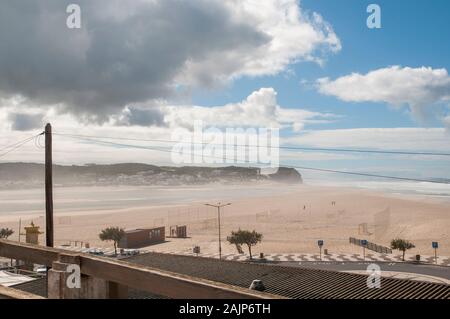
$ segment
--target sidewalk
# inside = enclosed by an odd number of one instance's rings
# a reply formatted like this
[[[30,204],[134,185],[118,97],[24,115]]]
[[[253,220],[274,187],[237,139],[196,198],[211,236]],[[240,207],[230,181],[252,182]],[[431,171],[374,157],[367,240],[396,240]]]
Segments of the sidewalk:
[[[402,255],[393,255],[372,253],[366,254],[365,260],[361,254],[334,254],[322,255],[322,260],[318,254],[289,254],[267,254],[263,257],[268,261],[306,262],[324,261],[327,262],[364,262],[362,261],[371,262],[369,261],[378,262],[402,262]],[[249,260],[249,256],[246,254],[224,254],[221,258],[225,260],[244,261]],[[438,258],[437,265],[450,267],[450,257],[440,256]],[[434,256],[421,256],[420,264],[436,264]],[[195,256],[196,254],[184,251],[173,251],[165,253],[187,255],[191,255]],[[415,255],[405,255],[405,262],[415,262]],[[219,258],[219,254],[199,254],[200,257]],[[259,259],[259,255],[254,255],[253,259]]]
[[[268,261],[305,262],[315,262],[319,261],[328,262],[371,262],[402,262],[402,255],[395,255],[372,253],[367,253],[365,258],[365,260],[361,254],[331,254],[323,255],[321,260],[319,254],[303,254],[299,253],[295,254],[283,253],[285,254],[265,254],[264,258]],[[222,260],[245,261],[249,260],[248,254],[239,254],[222,254]],[[444,256],[438,256],[437,265],[450,267],[450,257]],[[434,256],[421,255],[421,264],[436,264]],[[181,255],[198,256],[191,252],[185,250],[183,251],[156,251],[158,252]],[[87,252],[89,249],[76,247],[60,247],[64,249],[75,251]],[[199,257],[214,258],[219,258],[219,253],[213,254],[198,254]],[[415,262],[415,255],[405,255],[405,262]],[[114,249],[110,248],[103,249],[101,248],[97,248],[107,254],[114,254]],[[140,253],[152,252],[152,248],[145,248],[143,249],[139,249]],[[259,260],[259,254],[252,257],[256,260]],[[93,246],[91,249],[96,249]]]

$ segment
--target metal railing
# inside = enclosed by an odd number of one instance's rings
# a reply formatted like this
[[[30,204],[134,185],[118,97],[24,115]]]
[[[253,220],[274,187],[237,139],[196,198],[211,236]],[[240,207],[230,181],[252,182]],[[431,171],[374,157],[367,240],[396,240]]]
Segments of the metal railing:
[[[359,246],[364,247],[370,250],[374,251],[378,253],[387,254],[392,254],[392,250],[390,248],[367,241],[367,242],[365,245],[362,239],[359,239],[351,237],[350,236],[349,241],[350,243]]]
[[[53,263],[69,263],[79,265],[81,274],[105,280],[109,282],[140,290],[157,295],[172,298],[183,298],[198,299],[203,298],[224,299],[228,298],[239,299],[261,299],[282,298],[278,296],[211,281],[152,268],[106,257],[102,257],[59,249],[2,240],[0,240],[0,256],[21,260],[28,263],[34,263],[52,267]]]

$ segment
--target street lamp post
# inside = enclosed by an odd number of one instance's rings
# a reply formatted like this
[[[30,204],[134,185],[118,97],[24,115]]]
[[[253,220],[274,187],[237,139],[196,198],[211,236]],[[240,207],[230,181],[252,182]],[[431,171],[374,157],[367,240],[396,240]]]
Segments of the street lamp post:
[[[322,248],[324,244],[324,241],[322,240],[318,240],[318,244],[320,252],[320,259],[322,262]]]
[[[219,259],[221,260],[222,255],[221,244],[221,232],[220,215],[220,210],[221,208],[226,206],[231,205],[231,203],[223,204],[221,204],[220,202],[216,205],[210,204],[206,204],[204,205],[209,206],[217,208],[218,212],[218,227],[219,245]]]

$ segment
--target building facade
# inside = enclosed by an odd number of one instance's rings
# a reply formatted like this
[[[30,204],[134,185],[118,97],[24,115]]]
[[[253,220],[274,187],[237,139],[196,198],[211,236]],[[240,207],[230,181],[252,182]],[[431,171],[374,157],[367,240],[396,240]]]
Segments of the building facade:
[[[126,230],[125,235],[119,243],[118,248],[138,248],[160,243],[165,241],[165,227],[159,227],[157,228],[150,228],[142,229]]]

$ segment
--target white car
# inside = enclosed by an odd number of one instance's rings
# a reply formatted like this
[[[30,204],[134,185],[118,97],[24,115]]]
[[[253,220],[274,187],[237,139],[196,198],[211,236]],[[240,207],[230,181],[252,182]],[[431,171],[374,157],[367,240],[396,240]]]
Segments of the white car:
[[[40,266],[36,268],[35,271],[36,273],[41,274],[46,274],[47,270],[48,269],[44,266]]]

